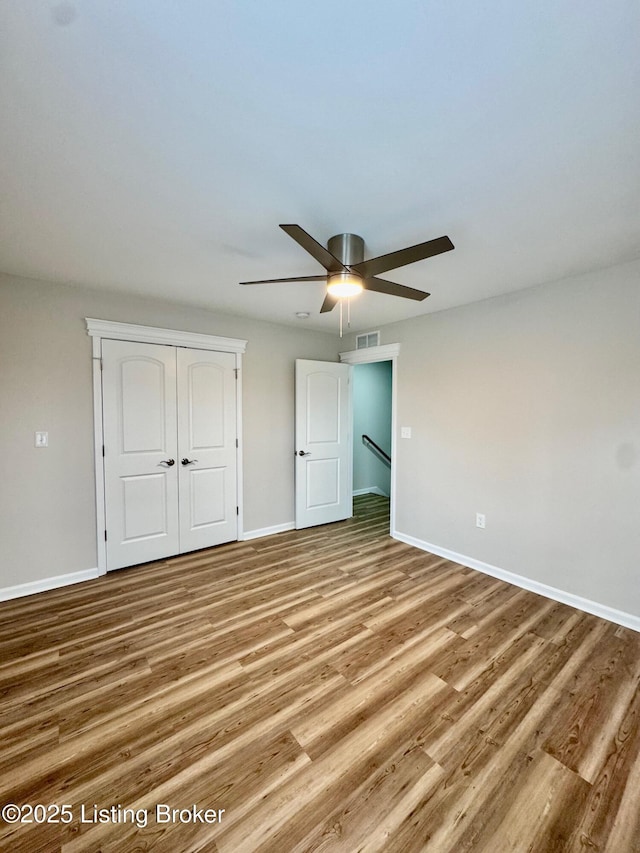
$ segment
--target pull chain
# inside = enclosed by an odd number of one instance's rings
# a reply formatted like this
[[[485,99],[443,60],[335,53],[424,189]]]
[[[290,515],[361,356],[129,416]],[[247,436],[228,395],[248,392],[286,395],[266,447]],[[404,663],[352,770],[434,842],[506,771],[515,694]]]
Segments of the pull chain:
[[[344,337],[343,336],[343,305],[346,301],[347,311],[347,326],[349,329],[351,325],[350,302],[350,297],[340,297],[339,300],[339,313],[340,319],[339,324],[340,338]]]

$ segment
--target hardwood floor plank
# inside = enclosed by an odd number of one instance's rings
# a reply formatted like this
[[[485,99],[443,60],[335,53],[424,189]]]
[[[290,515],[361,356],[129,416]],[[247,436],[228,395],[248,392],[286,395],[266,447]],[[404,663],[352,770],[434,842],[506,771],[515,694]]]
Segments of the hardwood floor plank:
[[[433,788],[443,774],[442,768],[432,762],[417,745],[409,749],[403,746],[347,796],[345,801],[328,816],[291,850],[297,853],[312,850],[324,853],[352,853],[356,851],[387,851],[397,823],[407,814],[420,799],[424,791]]]
[[[607,630],[601,647],[596,648],[563,691],[562,702],[563,710],[543,748],[566,766],[578,773],[589,782],[594,781],[607,756],[626,711],[640,683],[640,656],[635,645],[631,647],[625,639],[616,637],[615,626],[611,625]],[[616,670],[623,670],[623,678],[616,678]]]
[[[640,691],[636,690],[619,723],[617,730],[612,736],[608,751],[590,788],[588,798],[581,815],[574,821],[566,850],[572,853],[581,853],[586,849],[598,850],[625,851],[640,853],[640,809],[638,805],[638,793],[640,789]]]
[[[326,707],[317,710],[313,717],[299,725],[292,725],[291,730],[307,753],[314,759],[326,751],[350,732],[377,713],[378,708],[391,702],[406,690],[406,686],[425,671],[425,660],[436,656],[439,649],[449,641],[450,637],[445,631],[436,636],[428,636],[422,644],[416,644],[394,659],[388,661],[389,665],[376,670],[374,674],[362,680],[345,693],[338,704],[334,700]],[[442,692],[454,692],[443,688]]]
[[[19,803],[70,803],[74,816],[70,825],[0,823],[0,849],[28,853],[126,853],[130,851],[230,853],[419,853],[586,853],[640,853],[640,635],[389,538],[387,499],[368,494],[355,499],[356,515],[345,522],[236,543],[118,571],[95,581],[0,604],[0,800]],[[156,820],[155,805],[224,810],[218,822]],[[81,808],[120,808],[147,815],[146,823],[81,821]]]
[[[125,831],[114,832],[112,826],[104,825],[79,827],[80,832],[62,848],[67,853],[107,852],[138,848],[151,851],[201,849],[204,844],[208,850],[214,836],[220,834],[220,827],[241,824],[244,815],[270,790],[277,788],[307,765],[310,761],[291,734],[285,733],[239,749],[228,759],[201,774],[192,773],[166,797],[177,809],[188,808],[192,803],[207,802],[213,808],[224,800],[225,804],[221,822],[208,825],[188,824],[158,824],[150,819],[141,830],[134,824],[129,824]],[[135,803],[138,808],[146,807]]]
[[[539,749],[533,756],[528,756],[525,761],[515,765],[517,777],[507,771],[505,781],[500,787],[501,809],[489,815],[479,814],[468,823],[458,840],[460,850],[472,849],[486,853],[493,853],[498,850],[511,853],[559,853],[565,849],[567,834],[573,822],[572,812],[583,810],[589,787],[582,779]]]
[[[244,844],[248,850],[291,850],[318,821],[319,805],[324,811],[340,802],[356,782],[360,782],[371,773],[371,765],[378,768],[381,754],[389,753],[396,744],[396,739],[402,740],[413,725],[414,715],[446,687],[440,679],[428,673],[416,679],[410,687],[347,735],[335,748],[323,754],[302,771],[297,779],[292,780],[264,800],[251,816],[251,823],[237,831],[223,832],[217,839],[219,850],[223,853],[240,850]]]

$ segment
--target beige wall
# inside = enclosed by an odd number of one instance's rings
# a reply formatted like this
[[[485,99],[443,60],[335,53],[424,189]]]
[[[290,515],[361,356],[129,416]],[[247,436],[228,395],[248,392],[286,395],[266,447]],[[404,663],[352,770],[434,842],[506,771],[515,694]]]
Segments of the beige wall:
[[[382,328],[382,343],[402,343],[398,366],[398,426],[412,426],[412,440],[397,439],[397,529],[400,533],[640,617],[640,261]],[[337,350],[353,349],[353,340],[230,317],[167,303],[35,282],[0,276],[0,432],[3,468],[0,483],[0,588],[96,566],[92,432],[91,344],[84,327],[85,316],[250,339],[244,365],[245,527],[249,531],[293,520],[293,368],[295,356],[335,360]],[[37,451],[33,446],[33,431],[49,430],[50,448]],[[486,531],[475,528],[475,512],[486,513]]]
[[[84,318],[89,317],[248,339],[249,343],[243,359],[244,526],[247,531],[290,522],[294,519],[293,470],[294,361],[296,357],[336,360],[339,344],[336,336],[237,318],[169,303],[0,275],[0,445],[3,459],[0,486],[0,588],[97,567],[93,455],[91,340],[86,333]],[[35,430],[49,431],[49,448],[34,449]]]
[[[640,261],[382,328],[382,344],[401,342],[398,366],[398,426],[412,426],[412,440],[397,439],[397,531],[407,535],[630,614],[640,615]],[[486,514],[486,530],[475,528],[475,512]]]

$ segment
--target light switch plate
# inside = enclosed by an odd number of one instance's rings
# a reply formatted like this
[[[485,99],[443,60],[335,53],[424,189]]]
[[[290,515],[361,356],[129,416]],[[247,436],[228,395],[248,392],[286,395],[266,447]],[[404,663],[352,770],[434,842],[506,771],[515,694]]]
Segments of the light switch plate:
[[[35,431],[35,447],[39,448],[48,447],[48,432],[44,431]]]

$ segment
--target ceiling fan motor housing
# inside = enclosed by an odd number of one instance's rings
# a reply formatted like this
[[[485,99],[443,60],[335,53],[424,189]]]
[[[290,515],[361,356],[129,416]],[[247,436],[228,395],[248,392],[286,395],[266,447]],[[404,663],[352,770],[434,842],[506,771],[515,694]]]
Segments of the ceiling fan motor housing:
[[[330,253],[348,267],[364,261],[364,239],[358,235],[347,233],[332,236],[327,243],[327,248]]]
[[[334,298],[357,296],[363,289],[363,277],[358,273],[351,271],[350,266],[364,261],[364,240],[357,235],[346,233],[332,236],[327,243],[328,251],[345,265],[346,269],[340,272],[329,272],[327,282],[327,293]]]

